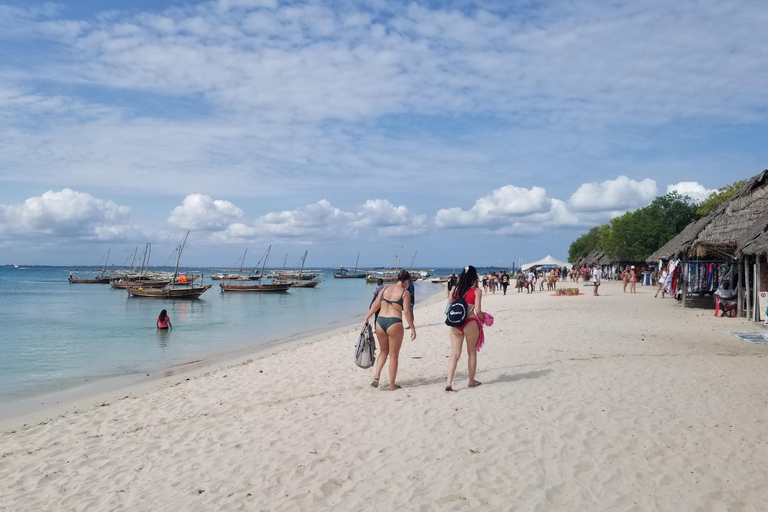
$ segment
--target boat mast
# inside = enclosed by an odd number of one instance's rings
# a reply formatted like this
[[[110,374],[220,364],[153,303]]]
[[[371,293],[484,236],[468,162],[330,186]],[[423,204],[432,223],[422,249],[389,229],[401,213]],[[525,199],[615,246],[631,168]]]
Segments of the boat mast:
[[[308,250],[305,250],[305,254],[302,260],[302,263],[298,278],[301,280],[302,272],[303,274],[303,269],[308,252]]]
[[[138,247],[137,245],[133,254],[132,260],[130,265],[129,272],[133,270],[132,269],[135,259],[136,254],[137,254]]]
[[[412,260],[411,264],[409,268],[409,272],[411,271],[413,264],[415,260],[416,254],[417,256],[417,251],[416,251],[412,259]]]
[[[178,280],[178,273],[180,258],[188,236],[190,232],[189,230],[188,230],[183,241],[179,247],[179,250],[177,256],[177,260],[174,272],[174,286]]]
[[[259,277],[259,282],[261,282],[262,277],[263,277],[266,265],[267,260],[271,249],[271,244],[268,248],[266,255],[265,255],[263,264],[261,274]]]
[[[395,275],[397,275],[398,270],[403,247],[401,245],[400,253],[399,253],[397,262],[396,266]]]
[[[239,278],[243,267],[244,260],[247,253],[247,247],[241,260],[241,263],[240,268],[238,272],[238,276]]]
[[[108,260],[111,248],[108,250],[101,273],[99,277],[103,277]]]
[[[356,274],[357,272],[359,260],[359,254],[360,254],[358,251],[354,273]]]

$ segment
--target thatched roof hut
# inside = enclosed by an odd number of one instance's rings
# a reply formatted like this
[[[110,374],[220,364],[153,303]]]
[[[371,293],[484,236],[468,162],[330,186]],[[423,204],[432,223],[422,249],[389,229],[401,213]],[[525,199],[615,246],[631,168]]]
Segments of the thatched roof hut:
[[[647,258],[648,262],[657,261],[660,259],[668,260],[674,258],[679,257],[688,251],[694,240],[698,235],[709,223],[711,219],[711,214],[701,219],[690,224],[681,232]]]
[[[746,242],[745,237],[750,233],[754,223],[768,211],[768,169],[749,180],[740,191],[727,201],[712,215],[710,220],[694,239],[689,252],[692,256],[703,257],[709,254],[715,254],[735,256],[741,245]]]
[[[740,254],[753,256],[760,255],[768,255],[768,211],[760,216],[744,234],[740,250]]]
[[[757,236],[755,223],[768,211],[768,169],[753,177],[732,197],[711,214],[689,225],[679,234],[649,257],[647,261],[655,261],[659,259],[669,259],[686,255],[697,258],[712,256],[734,258],[741,247]]]

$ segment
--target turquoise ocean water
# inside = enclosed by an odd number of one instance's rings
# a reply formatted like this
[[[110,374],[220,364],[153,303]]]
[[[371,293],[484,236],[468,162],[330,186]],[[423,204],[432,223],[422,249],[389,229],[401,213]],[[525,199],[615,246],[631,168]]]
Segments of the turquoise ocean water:
[[[114,377],[153,374],[173,366],[257,347],[262,344],[324,329],[362,322],[375,286],[360,279],[334,279],[330,269],[323,270],[322,283],[315,289],[292,289],[284,293],[220,293],[217,281],[205,280],[215,286],[195,300],[171,300],[130,297],[127,292],[104,284],[69,284],[68,268],[38,267],[19,269],[0,267],[0,407],[55,391],[60,391]],[[423,298],[443,290],[443,286],[426,282],[416,282],[416,299]],[[167,309],[174,328],[171,332],[158,331],[154,324],[161,309]],[[211,269],[193,269],[209,273]]]

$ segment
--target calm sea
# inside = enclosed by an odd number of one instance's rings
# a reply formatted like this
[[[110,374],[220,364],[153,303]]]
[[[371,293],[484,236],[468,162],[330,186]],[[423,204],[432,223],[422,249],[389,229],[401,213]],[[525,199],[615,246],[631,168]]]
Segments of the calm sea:
[[[0,407],[22,400],[112,377],[151,374],[181,364],[257,347],[262,344],[311,332],[362,321],[375,287],[361,279],[334,279],[330,269],[323,270],[322,283],[314,289],[292,289],[284,293],[220,293],[217,281],[205,280],[215,285],[196,300],[171,300],[130,297],[126,291],[102,284],[69,284],[67,268],[35,267],[24,269],[0,266]],[[161,309],[167,309],[174,328],[171,332],[158,331],[154,324]],[[416,282],[416,299],[439,292],[444,287],[428,282]],[[209,273],[211,269],[185,269]],[[451,270],[436,271],[440,275]]]

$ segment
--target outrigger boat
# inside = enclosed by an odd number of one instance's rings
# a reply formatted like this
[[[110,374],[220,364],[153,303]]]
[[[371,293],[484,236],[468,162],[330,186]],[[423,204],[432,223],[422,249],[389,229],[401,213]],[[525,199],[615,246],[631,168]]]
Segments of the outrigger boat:
[[[227,279],[226,285],[224,282],[220,283],[221,292],[287,292],[292,284],[288,283],[273,282],[269,284],[261,284],[261,277],[258,278],[259,284],[232,284],[232,279]],[[271,245],[270,245],[264,258],[264,261],[260,276],[264,275],[264,270],[269,253],[271,249]],[[243,261],[248,250],[246,248],[246,252],[243,257]],[[242,261],[240,270],[242,272]]]
[[[110,275],[106,273],[106,267],[109,256],[110,250],[108,250],[102,270],[95,272],[75,271],[70,270],[68,281],[73,284],[109,284],[111,279]],[[95,277],[78,277],[77,274],[86,274]]]
[[[179,248],[177,258],[175,270],[170,284],[161,288],[146,287],[140,284],[128,285],[126,289],[131,296],[157,298],[184,298],[195,299],[200,297],[203,293],[209,289],[213,285],[205,285],[195,286],[193,281],[197,278],[194,275],[189,278],[185,275],[179,275],[179,264],[180,258],[190,231],[188,231],[184,239]]]

